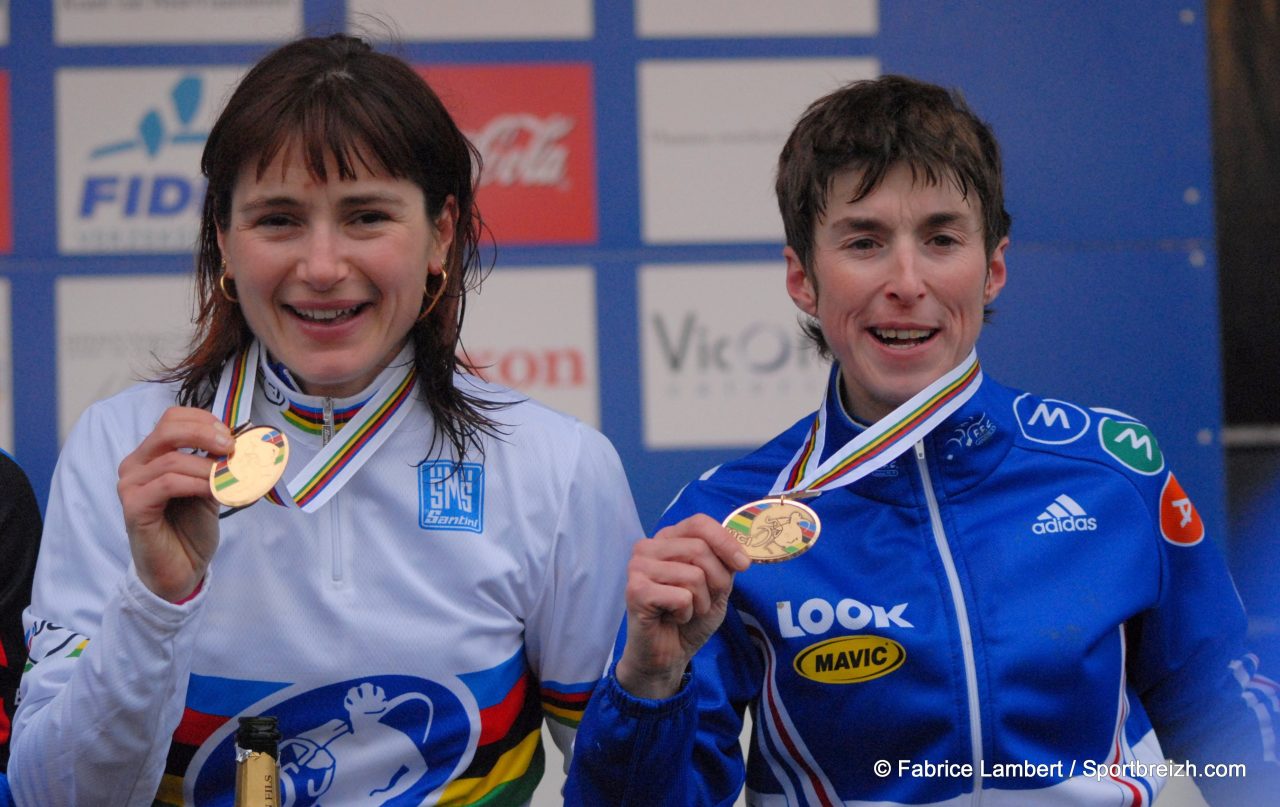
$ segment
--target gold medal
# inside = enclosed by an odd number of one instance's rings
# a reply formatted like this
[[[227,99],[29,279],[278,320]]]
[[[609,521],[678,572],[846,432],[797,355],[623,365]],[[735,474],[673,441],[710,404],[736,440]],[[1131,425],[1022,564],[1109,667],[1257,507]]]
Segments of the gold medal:
[[[778,562],[796,557],[810,548],[817,540],[820,530],[820,522],[816,513],[808,506],[791,498],[775,497],[756,501],[738,508],[723,521],[723,525],[735,536],[748,556],[757,562]]]
[[[283,474],[288,460],[288,443],[284,435],[277,429],[246,424],[235,431],[235,448],[232,455],[218,458],[210,472],[210,486],[215,499],[228,507],[242,507],[252,504],[272,490]]]

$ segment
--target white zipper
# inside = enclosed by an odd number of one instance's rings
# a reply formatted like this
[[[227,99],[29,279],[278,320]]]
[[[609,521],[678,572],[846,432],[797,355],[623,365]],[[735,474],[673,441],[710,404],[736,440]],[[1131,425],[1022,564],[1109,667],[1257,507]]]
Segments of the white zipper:
[[[322,438],[322,446],[327,446],[334,434],[334,420],[333,403],[332,398],[326,397],[323,400],[323,418],[321,438]]]
[[[973,761],[973,804],[980,804],[982,788],[982,738],[975,656],[966,603],[943,526],[937,500],[926,461],[924,442],[915,443],[915,453],[924,488],[934,539],[946,573],[960,633],[965,671],[970,733],[971,753]]]

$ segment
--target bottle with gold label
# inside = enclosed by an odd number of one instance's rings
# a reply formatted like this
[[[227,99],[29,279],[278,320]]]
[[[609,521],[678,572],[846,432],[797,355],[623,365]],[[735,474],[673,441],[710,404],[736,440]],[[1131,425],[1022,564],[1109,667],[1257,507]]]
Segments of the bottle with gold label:
[[[269,716],[239,718],[239,728],[236,735],[236,776],[235,807],[281,807],[278,768],[278,745],[281,738],[276,717]]]

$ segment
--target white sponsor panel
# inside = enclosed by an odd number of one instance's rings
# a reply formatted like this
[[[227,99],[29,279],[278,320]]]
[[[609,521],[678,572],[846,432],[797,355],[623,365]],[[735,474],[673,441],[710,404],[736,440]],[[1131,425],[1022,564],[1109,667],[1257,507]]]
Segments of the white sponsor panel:
[[[784,291],[784,265],[780,263],[642,266],[639,279],[641,348],[645,447],[651,449],[754,446],[768,439],[820,404],[829,367],[813,350],[797,325],[798,312]]]
[[[8,279],[0,278],[0,448],[12,453],[14,449],[13,416],[14,403],[12,361],[12,336],[13,320],[11,310],[11,300],[10,285]]]
[[[0,46],[7,46],[9,43],[10,19],[10,5],[8,0],[0,0]]]
[[[793,0],[783,3],[772,0],[637,0],[635,8],[637,34],[642,37],[698,37],[869,36],[877,35],[879,28],[879,0]]]
[[[515,268],[507,267],[494,270],[485,280],[479,293],[468,297],[462,338],[467,354],[485,378],[514,388],[551,407],[574,416],[597,429],[600,425],[595,290],[593,269],[586,267]]]
[[[95,277],[61,277],[56,284],[59,427],[60,444],[85,408],[95,401],[111,395],[144,378],[154,377],[160,363],[170,364],[184,356],[192,333],[193,280],[190,274]]]
[[[59,70],[56,79],[59,248],[63,254],[104,253],[190,253],[194,248],[205,187],[198,165],[205,139],[228,93],[243,72],[238,68],[104,68]]]
[[[234,42],[282,41],[300,35],[303,29],[303,0],[54,0],[54,42],[63,45]]]
[[[779,241],[784,236],[773,189],[778,154],[795,122],[810,102],[852,80],[877,77],[880,65],[875,58],[682,61],[646,61],[639,66],[640,129],[643,238],[648,243]]]
[[[592,0],[347,0],[348,27],[355,32],[377,38],[383,27],[389,25],[392,33],[401,38],[418,41],[588,39],[595,32]]]

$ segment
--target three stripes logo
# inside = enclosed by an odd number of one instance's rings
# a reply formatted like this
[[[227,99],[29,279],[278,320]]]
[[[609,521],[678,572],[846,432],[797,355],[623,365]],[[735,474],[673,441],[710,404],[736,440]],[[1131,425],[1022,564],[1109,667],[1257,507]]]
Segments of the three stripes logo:
[[[1038,516],[1032,527],[1032,531],[1037,535],[1071,532],[1096,531],[1097,527],[1097,519],[1088,515],[1086,511],[1072,498],[1065,494],[1061,494]]]

